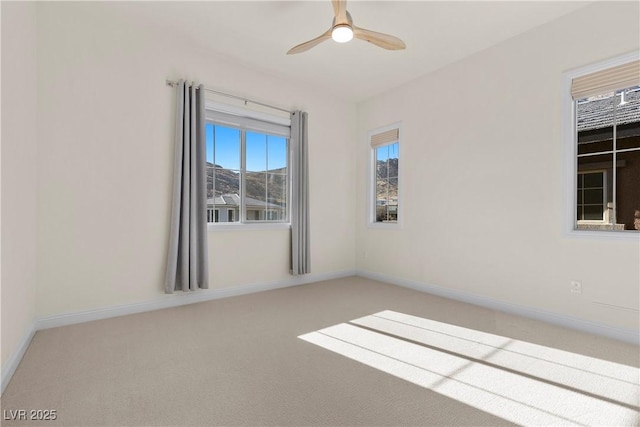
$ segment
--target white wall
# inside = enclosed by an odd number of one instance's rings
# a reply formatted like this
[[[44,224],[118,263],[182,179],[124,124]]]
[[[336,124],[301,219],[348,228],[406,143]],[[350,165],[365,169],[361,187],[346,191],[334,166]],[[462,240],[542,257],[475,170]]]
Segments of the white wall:
[[[332,98],[314,89],[262,73],[192,45],[169,32],[137,21],[134,15],[126,16],[127,3],[43,3],[38,4],[38,90],[39,96],[38,219],[38,266],[37,315],[42,316],[163,298],[163,281],[168,232],[172,167],[175,92],[165,85],[165,79],[192,78],[210,87],[289,108],[300,108],[309,112],[312,273],[328,273],[355,268],[355,202],[353,198],[355,177],[354,160],[355,107],[342,100]],[[223,288],[289,279],[288,230],[210,232],[210,288]]]
[[[640,241],[575,240],[563,236],[563,185],[561,123],[561,75],[565,71],[638,49],[639,17],[638,2],[592,5],[358,105],[358,147],[357,264],[360,269],[439,286],[625,328],[638,329],[640,273]],[[398,121],[404,123],[400,158],[405,226],[400,230],[366,229],[367,130]],[[570,294],[570,280],[583,280],[583,295]]]
[[[37,95],[36,90],[36,3],[17,3],[1,2],[2,46],[2,113],[1,136],[2,140],[1,167],[1,192],[2,197],[1,212],[1,294],[2,346],[1,357],[3,373],[11,356],[15,353],[20,343],[32,326],[35,315],[36,262],[36,154]]]

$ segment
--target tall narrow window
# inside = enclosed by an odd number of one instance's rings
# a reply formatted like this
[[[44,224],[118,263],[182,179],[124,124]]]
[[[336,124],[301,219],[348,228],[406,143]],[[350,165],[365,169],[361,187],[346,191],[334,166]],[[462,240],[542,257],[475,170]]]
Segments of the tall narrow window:
[[[371,223],[388,223],[397,224],[399,216],[399,144],[400,130],[398,124],[393,126],[377,130],[370,133],[370,143],[372,151],[372,190]]]
[[[574,139],[576,160],[575,211],[575,230],[586,230],[639,232],[640,228],[640,61],[632,61],[573,78],[571,90],[575,116]]]

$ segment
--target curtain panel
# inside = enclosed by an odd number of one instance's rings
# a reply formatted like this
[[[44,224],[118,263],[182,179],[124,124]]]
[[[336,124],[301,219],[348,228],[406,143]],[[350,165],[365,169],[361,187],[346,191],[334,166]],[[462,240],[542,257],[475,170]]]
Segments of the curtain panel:
[[[165,281],[165,293],[172,293],[180,290],[185,292],[208,288],[208,263],[206,205],[206,158],[205,135],[205,91],[203,85],[187,84],[184,80],[180,80],[177,85],[176,125],[173,187],[169,243]]]
[[[308,113],[294,110],[291,114],[291,135],[293,175],[292,192],[291,245],[291,275],[309,274],[311,270],[310,261],[309,204],[308,137]]]

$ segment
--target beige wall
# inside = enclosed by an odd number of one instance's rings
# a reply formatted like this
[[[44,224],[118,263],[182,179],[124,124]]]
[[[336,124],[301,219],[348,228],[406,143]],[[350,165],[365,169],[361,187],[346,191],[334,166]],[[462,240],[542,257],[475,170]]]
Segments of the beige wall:
[[[640,241],[605,241],[593,239],[571,239],[563,236],[563,180],[561,126],[561,76],[564,71],[639,49],[638,2],[622,4],[594,4],[358,105],[358,151],[357,262],[358,268],[519,304],[624,328],[638,329],[640,273]],[[382,230],[365,228],[368,147],[366,141],[367,130],[401,120],[403,128],[401,156],[404,226],[402,230]],[[583,280],[583,295],[570,293],[570,280]]]
[[[355,106],[298,83],[279,79],[197,47],[173,33],[136,21],[135,14],[126,14],[127,3],[78,3],[42,3],[38,5],[39,93],[38,224],[38,275],[37,314],[41,316],[162,298],[170,207],[170,184],[172,176],[174,90],[165,85],[165,79],[192,78],[211,87],[289,108],[300,108],[309,112],[312,273],[330,273],[354,268],[355,240],[355,183],[355,179],[354,160]],[[209,232],[211,289],[288,280],[288,230]]]
[[[1,2],[2,61],[1,186],[0,192],[2,197],[1,210],[1,296],[2,344],[1,359],[3,369],[32,325],[35,315],[36,263],[36,146],[36,105],[37,101],[36,84],[36,8],[34,3],[19,3]]]

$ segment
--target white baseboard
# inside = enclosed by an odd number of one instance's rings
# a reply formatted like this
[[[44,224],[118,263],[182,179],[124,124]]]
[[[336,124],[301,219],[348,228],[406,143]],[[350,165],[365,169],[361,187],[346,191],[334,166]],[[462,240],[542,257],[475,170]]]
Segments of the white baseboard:
[[[164,296],[155,300],[131,304],[127,304],[42,317],[37,318],[32,324],[11,357],[2,370],[1,379],[2,393],[10,381],[32,340],[36,331],[56,327],[144,312],[218,299],[270,290],[353,276],[357,274],[354,269],[335,272],[294,276],[289,279],[229,288],[205,290],[187,293],[181,292]]]
[[[640,336],[637,331],[618,328],[530,307],[513,304],[466,292],[437,286],[363,270],[345,270],[336,272],[297,276],[284,280],[220,289],[204,290],[191,293],[177,293],[155,300],[131,304],[127,304],[37,318],[28,329],[18,346],[8,361],[3,367],[1,375],[1,388],[3,393],[30,344],[36,331],[51,328],[172,307],[264,291],[347,277],[356,275],[472,304],[542,321],[631,343],[640,346]]]
[[[382,274],[365,270],[357,270],[356,274],[359,276],[404,287],[439,296],[503,312],[542,321],[564,327],[607,337],[637,345],[640,345],[640,333],[636,330],[624,329],[590,321],[531,307],[514,304],[458,290],[447,288]]]
[[[301,285],[316,282],[347,277],[356,275],[355,270],[344,270],[344,271],[296,276],[283,280],[227,288],[202,290],[191,292],[178,292],[168,295],[164,295],[158,299],[136,303],[119,305],[89,310],[40,317],[36,319],[36,330],[41,330],[56,327],[133,314],[195,303],[282,288]]]
[[[1,392],[2,394],[10,381],[17,368],[28,348],[35,334],[36,330],[35,322],[32,322],[28,328],[19,344],[7,362],[2,368],[1,379]]]

